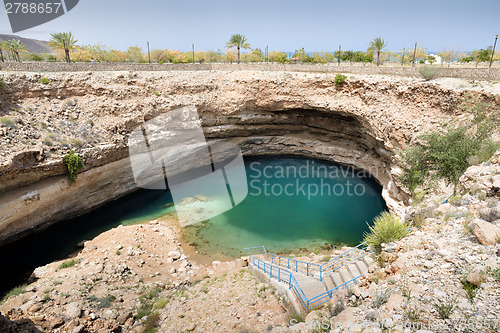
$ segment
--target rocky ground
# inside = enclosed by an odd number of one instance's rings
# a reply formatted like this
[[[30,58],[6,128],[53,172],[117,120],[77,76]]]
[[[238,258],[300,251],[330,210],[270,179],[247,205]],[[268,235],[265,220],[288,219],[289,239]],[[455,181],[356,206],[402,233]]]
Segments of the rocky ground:
[[[2,315],[0,322],[5,332],[15,332],[21,328],[51,332],[150,332],[155,327],[161,332],[237,332],[325,332],[331,329],[335,332],[498,332],[500,326],[500,150],[489,162],[470,167],[462,177],[460,187],[456,195],[450,197],[453,189],[444,187],[432,190],[410,208],[406,218],[414,224],[411,234],[400,241],[384,245],[381,258],[362,279],[359,284],[346,290],[328,305],[309,314],[305,319],[286,311],[280,298],[269,285],[257,282],[247,268],[237,267],[236,262],[218,262],[202,263],[204,258],[196,254],[196,250],[180,242],[180,231],[166,218],[139,225],[115,228],[86,243],[84,249],[74,258],[50,264],[35,270],[36,281],[26,286],[18,295],[8,298],[0,307]],[[333,252],[300,256],[304,260],[319,262],[346,249],[338,249]]]
[[[383,246],[382,259],[370,268],[370,273],[365,275],[357,286],[348,289],[327,307],[312,312],[306,317],[305,322],[275,330],[279,332],[293,331],[302,332],[326,332],[331,328],[333,332],[417,332],[421,333],[438,332],[500,332],[500,151],[489,162],[470,167],[460,179],[460,186],[456,195],[452,196],[453,190],[441,184],[440,189],[433,189],[423,197],[422,201],[414,202],[406,217],[414,226],[410,235],[402,240]],[[308,259],[319,263],[322,258],[311,253]]]
[[[273,326],[286,324],[287,313],[280,304],[280,299],[266,286],[257,282],[246,268],[236,267],[235,262],[212,262],[208,264],[201,264],[192,260],[191,256],[196,258],[196,253],[179,242],[177,230],[163,218],[146,224],[115,228],[102,234],[91,241],[86,242],[84,248],[76,257],[37,268],[33,275],[38,280],[22,288],[18,296],[12,296],[0,306],[0,310],[5,316],[0,319],[0,332],[17,332],[23,327],[30,327],[27,332],[36,328],[45,332],[141,332],[158,328],[160,332],[182,332],[186,331],[209,332],[228,332],[248,329],[264,331]],[[188,257],[185,253],[193,253]]]
[[[248,269],[239,267],[233,262],[210,262],[184,243],[179,230],[167,217],[144,224],[113,229],[86,243],[84,249],[75,257],[38,268],[34,273],[35,282],[17,289],[0,306],[0,331],[89,332],[191,332],[267,331],[278,332],[328,331],[333,322],[333,331],[394,332],[412,331],[449,332],[495,332],[500,330],[500,244],[500,165],[498,152],[491,162],[469,168],[462,178],[458,194],[451,197],[452,189],[441,185],[431,189],[408,209],[407,218],[415,226],[410,235],[402,240],[385,246],[381,261],[372,267],[361,283],[323,308],[309,314],[301,324],[301,317],[285,311],[282,301],[268,285],[256,282]],[[161,110],[193,102],[202,108],[211,103],[224,112],[235,107],[226,101],[244,101],[248,107],[257,107],[264,94],[278,89],[284,95],[294,97],[285,103],[277,96],[266,97],[277,102],[274,108],[310,105],[323,108],[328,103],[351,106],[372,123],[387,142],[403,142],[447,119],[469,117],[451,112],[456,106],[455,98],[467,90],[474,90],[487,100],[500,93],[499,83],[440,78],[431,84],[419,79],[377,76],[362,77],[350,75],[344,88],[337,91],[332,81],[325,83],[325,74],[299,73],[264,73],[247,71],[235,73],[227,72],[212,80],[213,73],[86,73],[48,74],[49,84],[40,84],[41,73],[1,73],[6,88],[1,94],[0,171],[16,167],[22,160],[13,158],[28,148],[38,151],[39,162],[59,161],[72,148],[82,155],[95,153],[97,159],[103,156],[95,147],[123,147],[128,131],[142,121],[156,115]],[[313,96],[305,102],[300,85],[305,82],[336,97],[325,102],[324,96]],[[254,82],[267,81],[267,90],[245,92],[257,96],[250,102],[242,97],[246,80]],[[200,83],[189,85],[192,80],[203,82],[203,90],[210,91],[226,84],[223,96],[198,93]],[[332,253],[310,254],[304,260],[319,262],[341,250]],[[348,326],[348,322],[357,322],[357,327]]]
[[[0,95],[0,166],[8,164],[13,156],[29,147],[40,150],[40,159],[58,159],[71,149],[84,152],[102,144],[114,144],[120,146],[126,142],[126,134],[145,117],[151,118],[163,109],[169,109],[176,105],[196,104],[202,106],[208,103],[217,104],[222,110],[232,105],[224,105],[223,99],[230,100],[233,96],[220,96],[206,93],[212,91],[239,91],[243,82],[268,81],[274,85],[291,89],[288,93],[294,94],[295,82],[306,83],[318,83],[320,89],[325,88],[325,79],[329,80],[332,75],[313,73],[294,73],[245,71],[216,73],[212,71],[198,72],[182,71],[169,73],[147,72],[97,72],[56,74],[5,72],[0,73],[3,84]],[[432,108],[435,101],[424,101],[421,96],[430,84],[454,92],[474,91],[487,95],[500,95],[500,84],[496,81],[480,81],[460,79],[440,78],[429,82],[416,78],[376,75],[349,75],[342,95],[361,97],[363,104],[371,104],[383,101],[385,94],[388,102],[384,107],[389,111],[396,104],[388,97],[394,94],[407,100],[408,109],[416,101],[421,108]],[[408,123],[415,115],[410,112],[401,119],[394,119],[396,126],[411,126],[415,129],[423,129],[426,123],[431,124],[437,122],[438,118],[425,119],[420,115]],[[444,111],[448,106],[451,101],[438,101]],[[204,82],[196,87],[198,81]],[[258,96],[263,99],[270,96]]]

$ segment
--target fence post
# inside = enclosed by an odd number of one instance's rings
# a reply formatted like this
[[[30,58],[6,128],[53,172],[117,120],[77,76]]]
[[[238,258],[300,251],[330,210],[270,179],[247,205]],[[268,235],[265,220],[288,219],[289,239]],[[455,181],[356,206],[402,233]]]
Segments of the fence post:
[[[270,269],[270,279],[272,276],[272,267],[273,267],[271,264]]]
[[[289,275],[289,289],[291,289],[292,278],[292,274],[290,273],[289,272],[290,277]]]
[[[278,282],[280,282],[280,274],[281,270],[282,269],[278,268]]]
[[[306,266],[306,276],[309,276],[309,263],[307,263]]]

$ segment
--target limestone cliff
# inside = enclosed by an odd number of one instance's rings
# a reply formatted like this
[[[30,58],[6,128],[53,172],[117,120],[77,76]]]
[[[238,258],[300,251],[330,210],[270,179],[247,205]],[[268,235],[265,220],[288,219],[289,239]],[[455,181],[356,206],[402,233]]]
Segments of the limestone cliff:
[[[0,241],[15,238],[24,232],[43,227],[62,219],[82,213],[136,189],[128,160],[127,135],[141,123],[165,112],[187,105],[197,105],[207,140],[226,139],[239,145],[245,155],[281,154],[307,156],[354,166],[371,172],[383,187],[383,196],[391,209],[402,213],[407,195],[398,185],[397,176],[399,170],[394,160],[395,151],[422,132],[458,116],[461,112],[457,106],[463,97],[472,96],[497,103],[494,95],[449,88],[417,79],[350,76],[341,87],[335,86],[333,74],[245,71],[208,71],[202,72],[172,71],[168,72],[100,72],[48,74],[49,84],[40,84],[41,73],[1,73],[5,87],[0,92],[0,115],[2,119],[0,130]],[[84,167],[75,185],[67,183],[63,156],[74,148],[84,159]]]

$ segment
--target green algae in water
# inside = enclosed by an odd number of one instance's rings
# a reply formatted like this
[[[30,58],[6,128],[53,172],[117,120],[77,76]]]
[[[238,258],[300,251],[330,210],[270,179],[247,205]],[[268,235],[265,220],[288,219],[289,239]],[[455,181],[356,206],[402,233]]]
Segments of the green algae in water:
[[[365,173],[325,162],[314,160],[294,158],[267,158],[247,158],[245,162],[249,187],[249,193],[245,200],[233,209],[201,223],[186,227],[184,231],[185,240],[195,245],[200,252],[212,256],[240,256],[242,248],[264,245],[271,252],[284,252],[295,251],[302,248],[313,249],[329,244],[343,244],[356,245],[361,241],[363,232],[368,230],[368,224],[381,212],[387,209],[381,195],[381,186]]]

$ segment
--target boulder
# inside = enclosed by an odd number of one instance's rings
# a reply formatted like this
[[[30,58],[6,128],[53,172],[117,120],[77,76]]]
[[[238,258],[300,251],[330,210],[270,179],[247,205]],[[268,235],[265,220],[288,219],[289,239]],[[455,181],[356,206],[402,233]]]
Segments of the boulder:
[[[177,260],[181,258],[181,253],[178,251],[170,251],[168,254],[168,256],[174,260]]]
[[[381,320],[381,326],[386,329],[389,329],[395,326],[395,324],[392,318],[385,318]]]
[[[60,326],[64,324],[64,320],[60,317],[55,317],[49,321],[49,325],[48,325],[50,329],[53,329]]]
[[[348,307],[337,315],[337,316],[333,318],[333,323],[343,323],[349,325],[349,324],[354,322],[354,313],[352,308],[350,307]]]
[[[308,313],[305,319],[306,324],[307,323],[310,323],[315,321],[319,321],[321,317],[319,313],[319,311],[312,311]]]
[[[73,318],[79,318],[81,315],[82,309],[79,303],[77,302],[73,302],[66,305],[65,308],[64,314],[68,317]]]
[[[500,237],[500,228],[492,224],[482,220],[477,219],[472,222],[472,226],[473,232],[475,236],[481,244],[486,245],[495,245]]]
[[[398,311],[400,310],[404,300],[402,295],[395,293],[393,293],[389,298],[386,304],[387,309],[390,311],[395,310],[393,311]]]
[[[473,271],[468,274],[466,278],[466,281],[476,286],[480,286],[483,281],[484,283],[484,276],[478,271]]]

